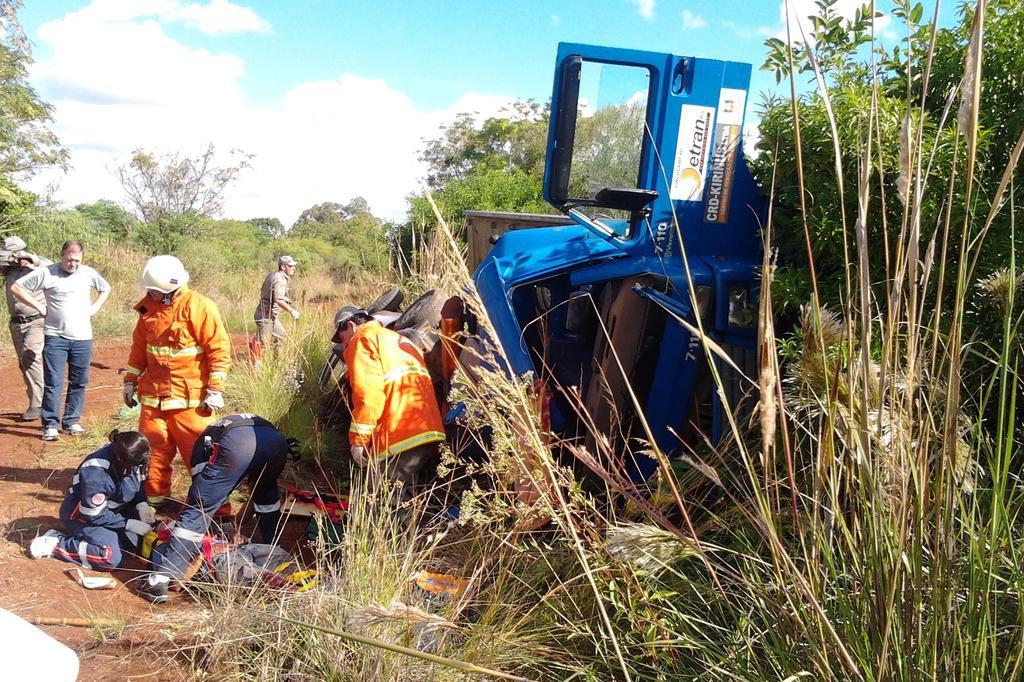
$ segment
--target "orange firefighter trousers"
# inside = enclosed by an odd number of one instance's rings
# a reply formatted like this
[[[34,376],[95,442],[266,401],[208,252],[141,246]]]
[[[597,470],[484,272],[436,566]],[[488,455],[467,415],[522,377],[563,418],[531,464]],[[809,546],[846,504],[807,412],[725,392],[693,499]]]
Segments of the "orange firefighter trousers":
[[[146,492],[152,503],[170,494],[172,475],[172,464],[176,451],[180,453],[186,469],[191,470],[190,462],[193,446],[205,428],[215,421],[214,415],[204,416],[199,414],[196,408],[165,410],[143,405],[140,413],[139,430],[148,440],[151,448],[151,457],[148,477],[145,484]]]

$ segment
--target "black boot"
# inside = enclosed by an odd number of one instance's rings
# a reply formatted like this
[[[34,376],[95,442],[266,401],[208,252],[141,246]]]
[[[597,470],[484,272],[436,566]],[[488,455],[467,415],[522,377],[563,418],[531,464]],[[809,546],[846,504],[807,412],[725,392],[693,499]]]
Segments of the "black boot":
[[[162,604],[168,602],[169,579],[166,575],[155,573],[151,573],[141,583],[138,590],[140,596],[154,604]]]

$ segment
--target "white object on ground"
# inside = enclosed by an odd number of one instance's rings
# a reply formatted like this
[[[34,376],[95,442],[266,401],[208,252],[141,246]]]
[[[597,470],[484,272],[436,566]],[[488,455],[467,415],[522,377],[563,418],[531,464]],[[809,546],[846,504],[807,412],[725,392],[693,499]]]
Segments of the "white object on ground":
[[[84,574],[80,568],[69,568],[64,571],[79,584],[85,588],[91,590],[103,590],[114,589],[116,586],[116,581],[112,578],[104,576],[88,576]]]
[[[6,680],[33,680],[33,682],[73,682],[77,679],[79,671],[79,659],[74,651],[56,640],[40,629],[7,610],[0,608],[0,659],[3,663],[3,675]]]

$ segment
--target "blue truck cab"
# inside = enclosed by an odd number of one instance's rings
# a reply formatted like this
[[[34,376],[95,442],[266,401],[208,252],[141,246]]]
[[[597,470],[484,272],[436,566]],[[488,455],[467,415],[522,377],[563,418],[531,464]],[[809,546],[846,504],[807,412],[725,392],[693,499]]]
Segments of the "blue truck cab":
[[[744,163],[742,131],[752,67],[745,64],[642,51],[562,43],[557,52],[544,184],[545,199],[574,223],[503,233],[473,273],[474,281],[512,372],[540,378],[549,394],[551,429],[563,438],[594,445],[594,431],[614,435],[616,446],[628,447],[631,435],[643,435],[627,386],[631,387],[659,447],[666,453],[678,452],[684,442],[722,436],[725,410],[736,409],[756,372],[757,272],[763,255],[760,228],[766,207]],[[707,357],[694,330],[699,315],[705,332],[733,361]],[[654,470],[654,460],[635,455],[634,475],[645,478]],[[725,385],[724,399],[713,387],[708,362],[716,362]],[[579,416],[582,405],[590,416],[590,426]]]

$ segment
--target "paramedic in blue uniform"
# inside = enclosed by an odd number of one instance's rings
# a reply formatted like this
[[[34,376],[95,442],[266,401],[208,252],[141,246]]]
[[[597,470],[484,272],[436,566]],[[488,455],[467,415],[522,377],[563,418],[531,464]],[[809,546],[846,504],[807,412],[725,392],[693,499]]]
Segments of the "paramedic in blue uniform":
[[[169,541],[154,547],[151,559],[153,570],[139,587],[140,595],[156,604],[166,602],[170,580],[181,579],[193,559],[200,554],[204,537],[208,533],[212,517],[242,480],[247,479],[253,489],[250,498],[239,518],[240,526],[251,511],[256,513],[258,529],[263,543],[273,543],[280,515],[280,494],[277,483],[290,453],[297,455],[297,441],[287,439],[268,421],[253,414],[237,414],[224,417],[207,427],[197,440],[192,452],[191,465],[192,480],[186,504],[176,519]]]
[[[136,553],[141,538],[149,532],[155,519],[154,511],[147,503],[143,486],[148,470],[150,447],[148,440],[139,431],[114,431],[109,434],[110,443],[91,454],[80,464],[60,510],[60,516],[66,532],[51,530],[31,542],[29,551],[32,558],[52,557],[97,570],[109,570],[119,566],[125,553]]]

